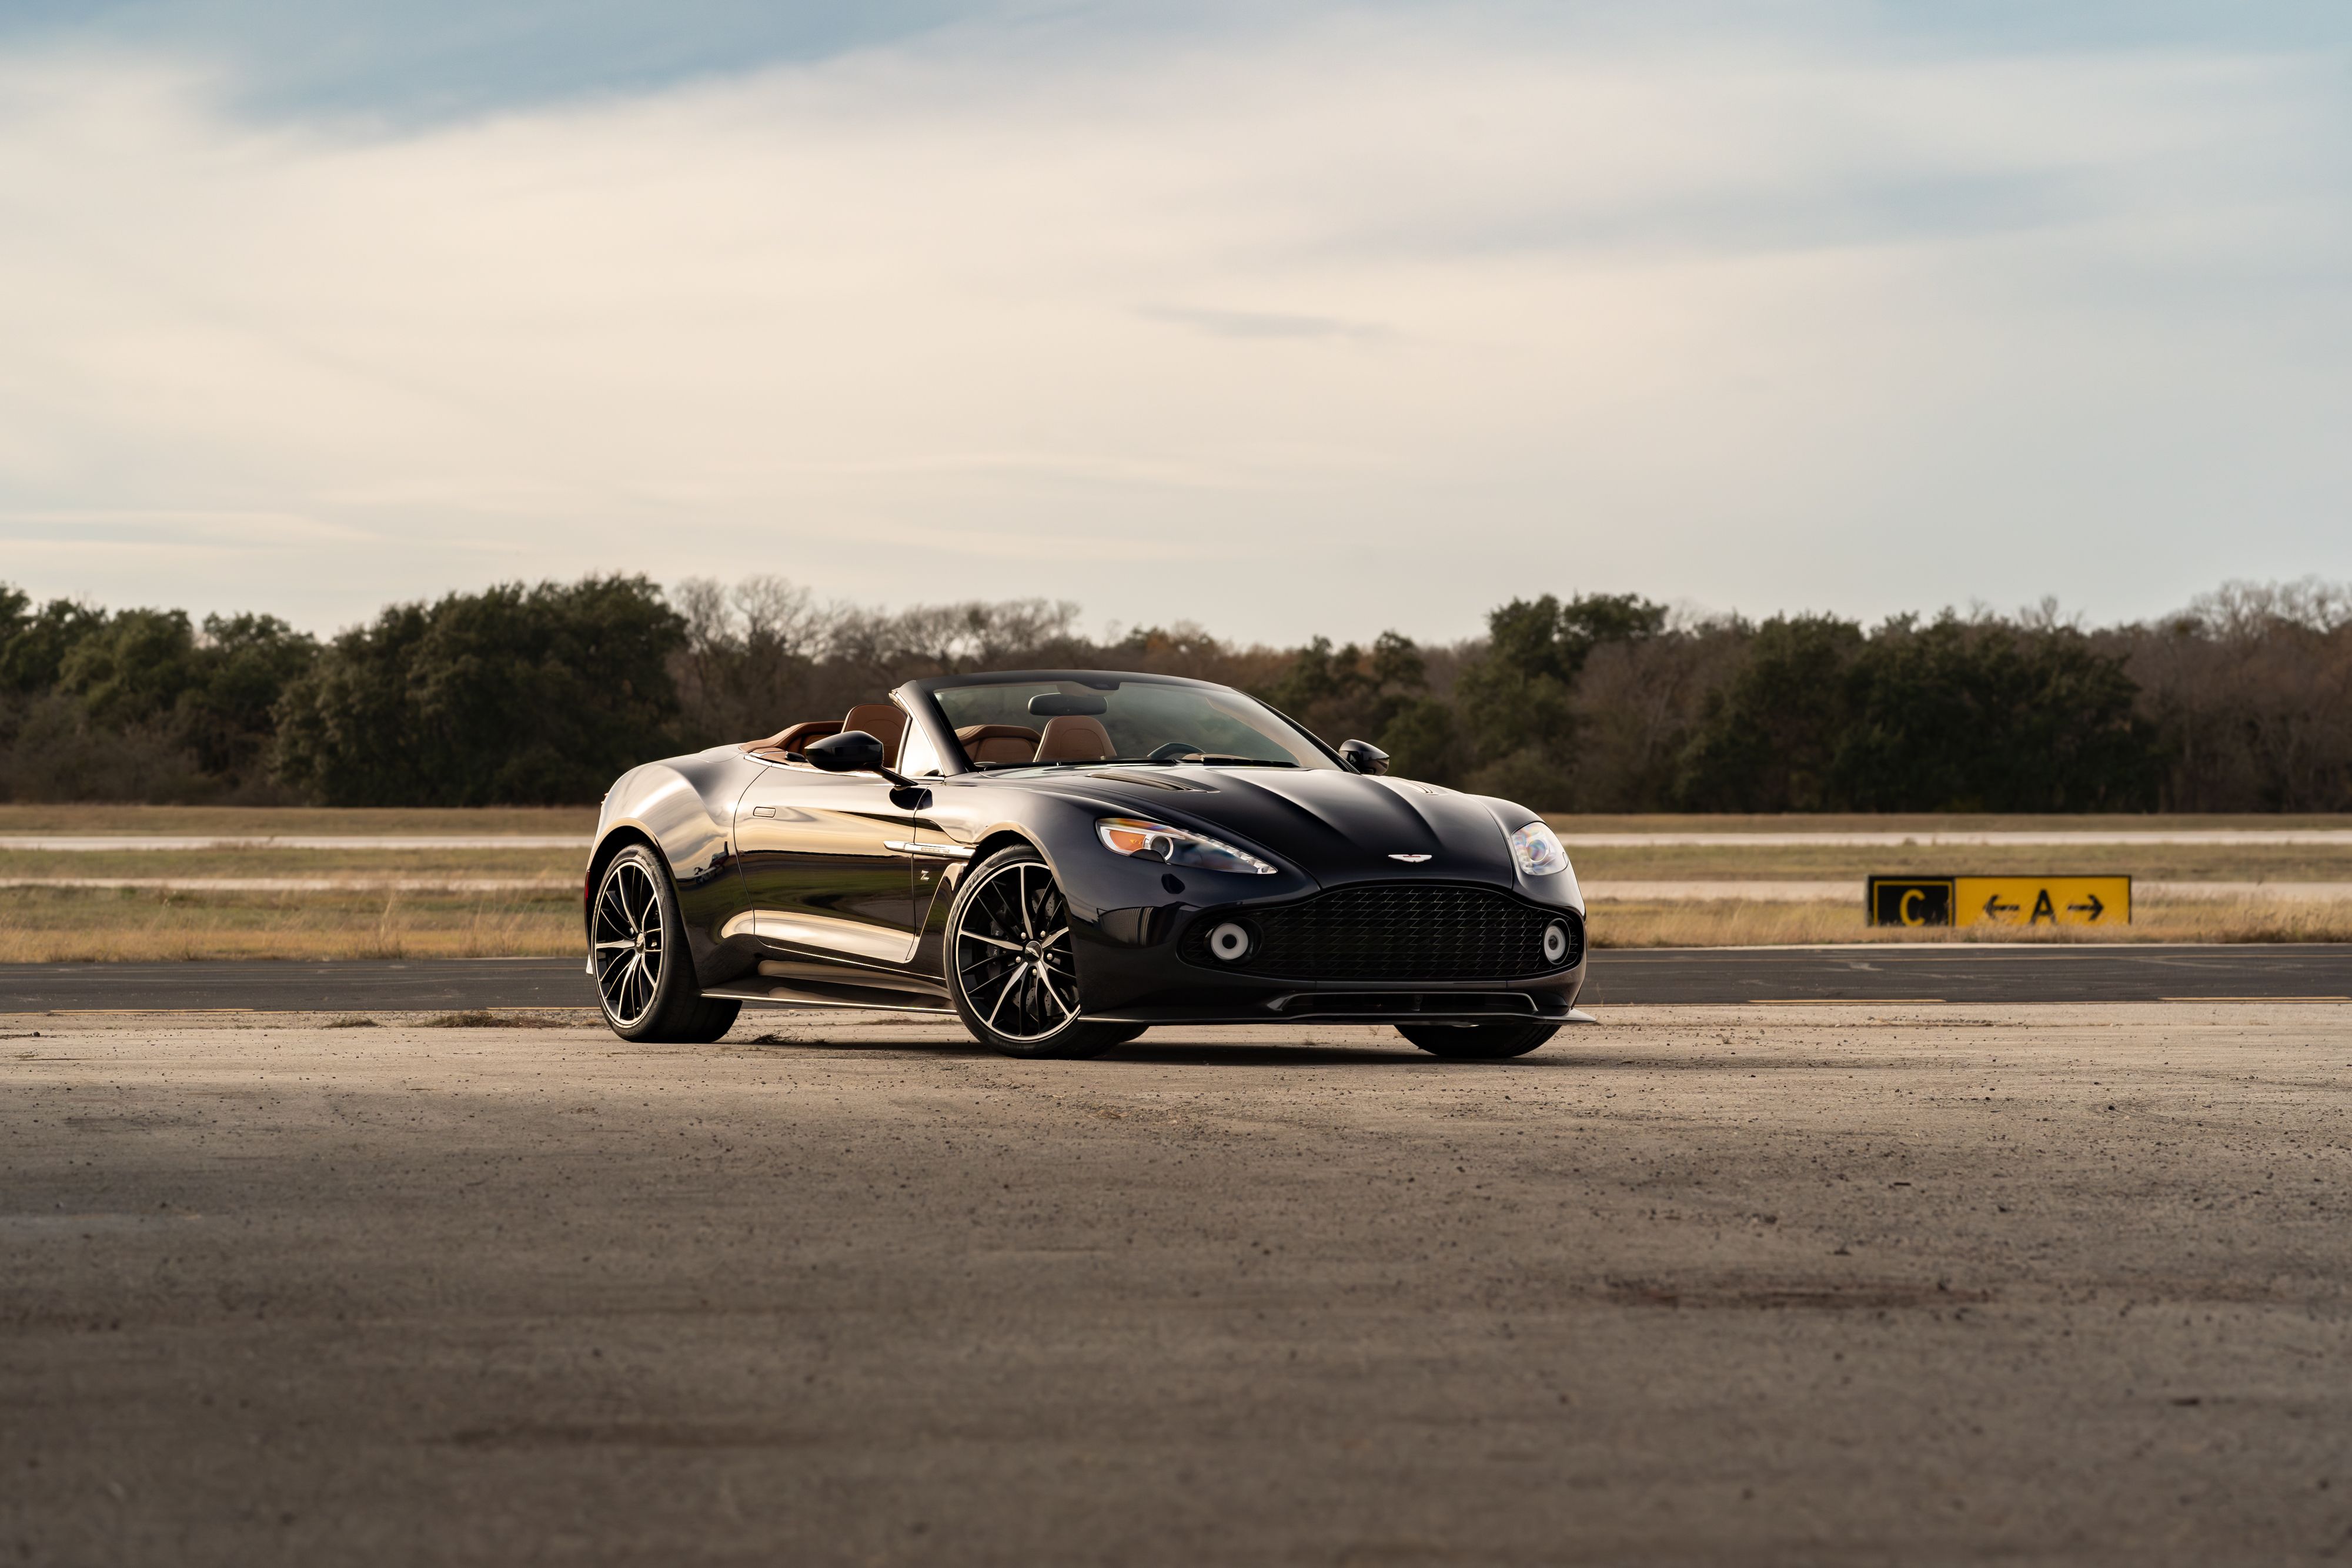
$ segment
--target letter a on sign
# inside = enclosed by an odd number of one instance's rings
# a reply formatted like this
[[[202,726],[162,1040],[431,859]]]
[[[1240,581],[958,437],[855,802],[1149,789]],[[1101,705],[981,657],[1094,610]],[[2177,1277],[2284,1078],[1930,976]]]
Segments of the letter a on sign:
[[[1955,924],[2042,924],[2110,926],[2127,925],[2131,918],[2131,878],[2118,875],[2062,876],[2012,876],[1953,878],[1953,909]]]

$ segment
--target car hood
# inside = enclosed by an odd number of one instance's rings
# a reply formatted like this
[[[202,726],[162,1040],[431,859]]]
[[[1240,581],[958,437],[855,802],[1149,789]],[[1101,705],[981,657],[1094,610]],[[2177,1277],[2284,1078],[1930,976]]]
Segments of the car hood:
[[[1261,848],[1326,885],[1404,877],[1476,881],[1511,887],[1517,883],[1504,825],[1486,800],[1409,781],[1345,772],[1192,767],[1164,769],[1099,768],[1067,780],[1079,790],[1140,816],[1191,826]],[[1420,862],[1399,862],[1397,855],[1427,856]]]

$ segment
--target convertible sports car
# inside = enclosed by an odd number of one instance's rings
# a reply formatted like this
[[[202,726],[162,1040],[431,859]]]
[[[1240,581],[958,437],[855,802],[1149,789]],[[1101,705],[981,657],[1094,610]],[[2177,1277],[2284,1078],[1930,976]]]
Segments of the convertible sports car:
[[[1234,690],[1194,680],[1110,672],[1041,671],[918,679],[835,721],[798,722],[772,737],[636,767],[606,795],[584,886],[592,975],[611,1028],[629,1040],[706,1041],[723,1036],[746,1002],[956,1013],[977,1040],[1016,1057],[1089,1057],[1160,1024],[1381,1021],[1438,1056],[1499,1059],[1535,1050],[1569,1019],[1585,974],[1584,904],[1563,847],[1535,813],[1505,801],[1387,777],[1385,754],[1359,740],[1333,749],[1273,709]]]

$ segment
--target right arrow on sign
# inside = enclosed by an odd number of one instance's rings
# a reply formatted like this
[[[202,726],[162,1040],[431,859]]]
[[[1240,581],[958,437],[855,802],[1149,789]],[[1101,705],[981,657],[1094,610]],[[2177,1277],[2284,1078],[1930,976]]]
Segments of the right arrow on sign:
[[[2095,894],[2085,894],[2086,903],[2067,905],[2069,912],[2087,912],[2090,920],[2095,923],[2104,912],[2105,906]]]

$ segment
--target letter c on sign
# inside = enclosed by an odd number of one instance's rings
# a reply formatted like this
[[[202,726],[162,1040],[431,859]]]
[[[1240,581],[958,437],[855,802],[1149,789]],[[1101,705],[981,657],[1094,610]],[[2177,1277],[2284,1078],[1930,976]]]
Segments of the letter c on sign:
[[[1924,894],[1921,890],[1915,888],[1905,891],[1900,901],[1898,914],[1903,925],[1914,926],[1925,925],[1923,919],[1913,915],[1911,908],[1913,901],[1924,899]]]

